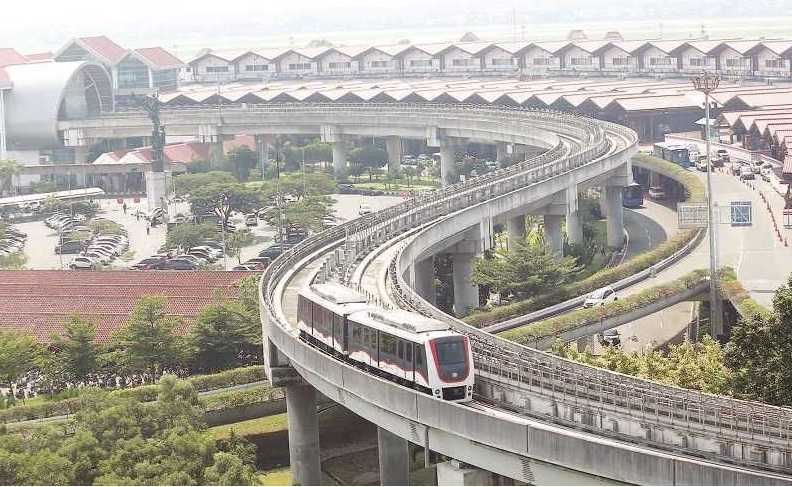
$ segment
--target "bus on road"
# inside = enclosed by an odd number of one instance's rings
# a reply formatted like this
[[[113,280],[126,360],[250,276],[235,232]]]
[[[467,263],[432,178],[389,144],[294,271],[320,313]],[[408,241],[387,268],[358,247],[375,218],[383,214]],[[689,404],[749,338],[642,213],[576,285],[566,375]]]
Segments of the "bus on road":
[[[622,196],[623,200],[622,202],[624,207],[629,208],[639,208],[643,206],[643,190],[641,186],[637,183],[633,183],[628,186],[624,187]]]

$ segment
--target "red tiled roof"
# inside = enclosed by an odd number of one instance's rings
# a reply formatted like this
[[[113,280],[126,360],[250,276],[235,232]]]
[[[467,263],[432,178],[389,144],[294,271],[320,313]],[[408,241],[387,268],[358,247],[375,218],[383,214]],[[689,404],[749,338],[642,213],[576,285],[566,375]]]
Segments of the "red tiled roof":
[[[135,52],[147,60],[153,65],[160,68],[170,68],[183,66],[184,63],[168,51],[160,47],[153,47],[149,48],[145,48],[135,49]]]
[[[43,61],[50,60],[54,59],[54,54],[51,52],[42,52],[44,53],[39,53],[25,54],[24,56],[30,61]]]
[[[24,64],[28,62],[28,59],[13,48],[0,48],[0,67],[18,64]]]
[[[122,59],[127,53],[127,51],[106,36],[94,36],[92,37],[83,37],[79,39],[84,45],[110,62],[110,64],[114,64]]]
[[[23,270],[19,271],[0,271],[0,330],[15,330],[34,335],[38,341],[45,343],[50,341],[53,334],[61,334],[68,316],[76,313],[95,324],[97,328],[97,342],[107,342],[115,331],[124,325],[139,298],[146,295],[158,295],[168,297],[167,313],[183,318],[183,323],[176,332],[183,334],[187,332],[193,319],[207,306],[219,299],[238,297],[238,281],[251,273],[241,272],[205,271],[49,271]]]

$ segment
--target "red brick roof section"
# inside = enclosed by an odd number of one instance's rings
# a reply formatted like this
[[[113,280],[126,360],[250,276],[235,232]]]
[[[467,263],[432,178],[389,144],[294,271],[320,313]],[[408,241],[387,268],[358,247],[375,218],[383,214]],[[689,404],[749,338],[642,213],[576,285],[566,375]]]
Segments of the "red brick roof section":
[[[80,38],[81,42],[96,53],[103,57],[112,64],[114,64],[122,59],[127,53],[127,51],[106,36],[96,36],[92,37],[86,37]]]
[[[54,54],[51,52],[45,52],[41,53],[26,54],[24,55],[28,60],[32,62],[49,61],[54,59]]]
[[[150,48],[145,48],[135,49],[135,52],[147,60],[155,66],[162,69],[169,68],[176,68],[185,65],[182,61],[166,50],[160,47],[152,47]]]
[[[28,59],[13,48],[0,48],[0,67],[19,64],[24,64],[28,62]]]
[[[181,334],[187,333],[195,317],[207,306],[220,300],[237,298],[239,279],[252,274],[248,272],[199,271],[66,271],[23,270],[19,271],[0,271],[0,331],[16,330],[33,335],[41,343],[50,343],[52,334],[59,335],[63,333],[65,323],[69,315],[76,313],[95,324],[97,328],[97,343],[107,343],[115,331],[124,326],[137,301],[145,295],[159,295],[168,298],[167,313],[183,318],[184,324],[176,331]]]

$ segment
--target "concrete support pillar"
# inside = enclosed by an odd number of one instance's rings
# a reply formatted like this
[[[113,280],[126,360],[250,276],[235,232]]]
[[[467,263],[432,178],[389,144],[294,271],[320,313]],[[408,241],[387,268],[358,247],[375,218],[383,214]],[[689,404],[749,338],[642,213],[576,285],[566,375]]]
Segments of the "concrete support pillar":
[[[457,317],[468,315],[472,309],[479,306],[479,292],[478,285],[470,281],[473,269],[473,260],[477,255],[474,253],[468,253],[456,252],[452,254],[453,270],[454,302],[454,312]]]
[[[649,183],[650,187],[656,187],[661,186],[661,175],[658,173],[650,170],[649,175]]]
[[[167,211],[167,205],[165,199],[167,195],[167,182],[166,173],[162,172],[155,172],[149,171],[145,173],[146,194],[147,202],[147,209],[149,213],[155,208],[160,207]],[[112,176],[108,181],[111,187],[114,185]]]
[[[409,485],[409,462],[410,458],[408,441],[400,437],[381,427],[378,427],[378,451],[380,475],[380,485],[386,486],[393,485]]]
[[[607,242],[609,247],[614,248],[618,248],[622,246],[624,235],[624,226],[623,217],[624,213],[622,203],[622,186],[606,186],[605,188],[607,215]]]
[[[557,215],[548,215],[544,215],[544,236],[547,244],[555,255],[562,256],[563,254],[563,241],[562,228],[563,216]]]
[[[388,155],[388,171],[391,175],[397,173],[400,169],[401,165],[402,153],[401,138],[398,136],[388,136],[386,139],[386,147]]]
[[[7,143],[6,128],[5,105],[5,90],[0,89],[0,160],[4,160],[7,159]]]
[[[414,288],[419,295],[430,303],[434,304],[436,300],[434,284],[434,260],[432,256],[430,258],[419,261],[414,264]]]
[[[566,221],[567,239],[570,244],[583,244],[583,237],[582,224],[578,208],[578,195],[576,186],[567,190],[567,204]]]
[[[603,217],[607,217],[607,198],[606,187],[602,186],[600,189],[600,196],[599,200],[600,212]]]
[[[225,155],[222,138],[218,136],[211,142],[209,150],[210,161],[215,165],[220,164],[225,159]]]
[[[499,164],[500,167],[504,162],[508,162],[511,155],[509,149],[509,145],[505,142],[496,142],[496,160]]]
[[[437,464],[437,486],[456,486],[479,485],[485,486],[496,485],[495,480],[495,476],[493,473],[464,464],[456,460],[449,461]]]
[[[293,485],[321,485],[321,479],[318,422],[316,411],[316,391],[311,385],[294,385],[286,387],[286,397],[288,420],[288,431],[290,462]]]
[[[332,143],[332,147],[333,167],[335,173],[338,174],[342,172],[346,169],[347,165],[347,160],[346,147],[344,143],[344,140],[339,137],[336,141]]]
[[[440,159],[441,169],[440,174],[442,187],[454,184],[459,181],[456,165],[456,158],[455,154],[456,144],[447,139],[442,139],[440,142]]]
[[[513,249],[514,242],[519,241],[524,238],[526,231],[525,214],[507,218],[506,227],[508,242],[508,247]]]
[[[270,144],[272,140],[272,136],[266,135],[256,135],[255,138],[257,157],[257,161],[258,168],[262,174],[262,180],[263,178],[264,170],[267,166],[269,162],[269,152]]]

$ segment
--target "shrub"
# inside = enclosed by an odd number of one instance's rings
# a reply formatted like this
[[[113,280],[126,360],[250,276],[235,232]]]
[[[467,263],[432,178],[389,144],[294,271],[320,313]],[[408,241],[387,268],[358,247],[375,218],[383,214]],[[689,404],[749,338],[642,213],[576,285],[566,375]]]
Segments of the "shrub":
[[[645,307],[661,299],[675,295],[693,287],[707,280],[708,272],[704,270],[697,270],[670,282],[649,288],[620,300],[599,307],[580,309],[558,316],[542,320],[501,333],[501,337],[521,343],[529,344],[537,340],[558,335],[611,318]]]
[[[215,411],[230,408],[246,406],[279,399],[283,397],[283,393],[280,389],[267,385],[263,385],[250,389],[232,391],[205,396],[201,398],[206,411]]]
[[[578,282],[562,286],[548,293],[487,310],[476,311],[463,320],[473,326],[482,327],[550,306],[576,297],[581,296],[635,274],[652,266],[669,257],[689,243],[698,234],[696,229],[687,229],[679,232],[653,249],[637,255],[618,266],[601,270]],[[705,196],[704,186],[697,176],[675,164],[652,156],[641,154],[633,158],[633,164],[648,168],[675,180],[684,186],[689,196],[689,200],[694,202],[703,201]]]

